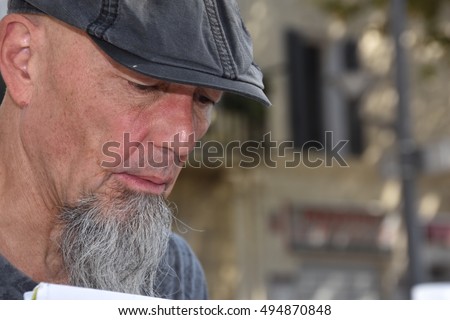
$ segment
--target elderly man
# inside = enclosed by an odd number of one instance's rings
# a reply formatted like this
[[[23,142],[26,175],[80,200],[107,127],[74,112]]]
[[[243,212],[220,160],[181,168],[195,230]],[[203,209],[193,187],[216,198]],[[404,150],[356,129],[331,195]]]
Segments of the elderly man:
[[[0,67],[7,89],[0,113],[0,299],[19,299],[39,282],[58,283],[176,299],[201,299],[206,297],[206,287],[201,267],[186,242],[170,232],[171,213],[165,201],[195,141],[204,135],[209,126],[211,109],[225,91],[248,96],[269,105],[263,92],[261,72],[253,62],[251,42],[233,0],[9,0],[8,15],[0,22]]]

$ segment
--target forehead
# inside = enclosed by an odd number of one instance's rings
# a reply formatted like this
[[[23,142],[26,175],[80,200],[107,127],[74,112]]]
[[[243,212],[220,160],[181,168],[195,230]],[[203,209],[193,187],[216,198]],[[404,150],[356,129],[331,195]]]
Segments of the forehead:
[[[167,81],[150,75],[146,75],[137,71],[122,65],[111,58],[100,49],[101,48],[96,47],[95,50],[97,50],[108,63],[110,67],[110,71],[116,75],[130,81],[145,85],[154,85],[158,83],[171,84],[176,84],[182,86],[197,88],[206,91],[216,99],[220,99],[224,91],[218,89],[202,86],[197,86],[193,85],[174,82]]]
[[[161,80],[156,77],[144,74],[123,65],[114,60],[107,54],[93,41],[91,37],[84,32],[79,30],[51,17],[47,17],[44,19],[50,46],[49,47],[52,52],[50,62],[57,66],[65,65],[67,72],[81,73],[81,70],[88,70],[92,77],[92,73],[102,77],[113,75],[142,84],[153,84],[156,82],[173,83],[166,80]],[[182,84],[181,85],[195,87],[205,90],[210,94],[219,99],[224,91],[213,88]],[[55,56],[59,56],[59,59],[54,59]]]

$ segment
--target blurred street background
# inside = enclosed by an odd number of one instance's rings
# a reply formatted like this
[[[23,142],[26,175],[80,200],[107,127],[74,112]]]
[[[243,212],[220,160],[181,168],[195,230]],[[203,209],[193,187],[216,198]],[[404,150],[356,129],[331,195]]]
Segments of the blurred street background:
[[[323,141],[327,130],[333,132],[334,145],[341,140],[350,140],[342,152],[349,167],[343,167],[334,161],[332,166],[286,168],[281,158],[275,169],[262,164],[254,168],[186,168],[171,198],[176,203],[179,222],[174,228],[189,240],[204,265],[213,299],[408,299],[410,286],[406,229],[402,201],[402,187],[396,131],[398,95],[395,80],[395,53],[390,20],[390,2],[381,0],[238,0],[244,20],[254,41],[255,59],[265,73],[267,92],[274,106],[264,109],[245,99],[227,97],[219,107],[208,138],[227,143],[234,140],[261,140],[264,133],[271,132],[271,139],[278,142],[292,141],[299,151],[310,140]],[[408,4],[406,29],[400,39],[407,53],[410,120],[417,158],[416,195],[413,200],[419,222],[418,230],[423,240],[416,249],[423,269],[423,282],[450,281],[450,152],[449,74],[450,8],[448,1],[410,0]],[[312,151],[311,158],[324,159],[324,153]]]
[[[407,299],[410,283],[407,233],[403,210],[399,146],[396,133],[398,94],[395,81],[395,50],[390,21],[390,0],[237,0],[249,32],[253,38],[255,59],[265,74],[266,92],[274,105],[268,109],[244,98],[227,95],[215,111],[213,123],[205,141],[213,140],[225,145],[233,141],[254,141],[262,158],[276,164],[269,167],[263,160],[258,165],[238,166],[243,154],[237,149],[225,151],[227,162],[219,166],[187,167],[182,173],[170,199],[176,209],[174,229],[188,240],[204,266],[209,285],[210,296],[214,299]],[[411,116],[416,193],[413,200],[419,222],[418,230],[423,240],[416,249],[423,267],[423,282],[450,282],[450,110],[450,2],[442,0],[409,0],[406,29],[399,40],[406,49],[408,65],[409,105]],[[327,161],[326,154],[317,148],[307,148],[326,144],[326,132],[333,132],[333,147],[340,141],[349,141],[340,152],[347,165],[334,161]],[[288,169],[285,160],[295,158],[299,151],[304,159],[323,160],[322,166],[311,168],[302,164]],[[277,144],[292,142],[293,148],[286,148],[284,154],[267,153],[270,147],[263,139],[268,132]],[[0,0],[0,12],[4,12],[6,0]]]

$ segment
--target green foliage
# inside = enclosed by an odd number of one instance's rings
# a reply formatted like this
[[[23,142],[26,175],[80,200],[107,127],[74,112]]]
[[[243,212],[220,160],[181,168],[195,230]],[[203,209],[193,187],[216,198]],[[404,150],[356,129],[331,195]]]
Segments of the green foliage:
[[[336,16],[340,18],[345,21],[351,18],[360,12],[364,7],[364,2],[357,2],[349,3],[345,1],[333,0],[317,0],[318,4],[323,10]]]
[[[439,26],[440,13],[443,11],[444,7],[450,5],[449,0],[406,0],[410,17],[421,20],[424,25],[425,36],[424,41],[428,43],[435,41],[442,45],[446,50],[450,50],[450,38]],[[383,9],[388,15],[389,7],[391,1],[387,0],[312,0],[312,2],[318,5],[324,11],[344,21],[348,21],[364,11],[376,9]]]
[[[331,0],[311,0],[315,3],[323,10],[345,21],[347,21],[363,11],[368,8],[378,7],[377,8],[386,6],[388,0]]]

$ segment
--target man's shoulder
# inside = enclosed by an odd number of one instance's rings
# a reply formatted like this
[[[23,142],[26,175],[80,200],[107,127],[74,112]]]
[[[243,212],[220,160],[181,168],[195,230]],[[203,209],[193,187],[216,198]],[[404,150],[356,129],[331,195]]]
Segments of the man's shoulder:
[[[27,291],[31,291],[37,284],[7,261],[4,257],[0,255],[0,300],[11,300],[9,299],[19,300],[23,299],[23,293]]]
[[[206,282],[203,270],[198,259],[186,241],[180,236],[173,233],[170,238],[166,255],[162,260],[155,285],[155,290],[159,297],[171,299],[207,299],[207,289]]]

